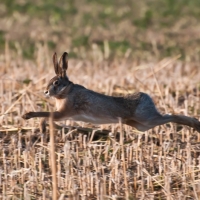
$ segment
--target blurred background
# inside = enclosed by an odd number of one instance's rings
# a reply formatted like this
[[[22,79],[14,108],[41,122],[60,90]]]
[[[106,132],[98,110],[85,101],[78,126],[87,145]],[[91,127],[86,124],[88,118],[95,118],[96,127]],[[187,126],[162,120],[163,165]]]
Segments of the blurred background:
[[[70,51],[70,57],[79,58],[92,58],[94,50],[102,51],[102,59],[112,59],[115,57],[122,57],[149,60],[155,59],[157,60],[166,57],[181,55],[180,59],[188,61],[195,60],[199,60],[200,50],[200,0],[194,0],[118,0],[56,0],[0,0],[0,50],[3,54],[6,44],[9,49],[15,55],[28,59],[35,59],[36,53],[40,46],[44,46],[51,55],[55,50],[59,53],[66,51]]]

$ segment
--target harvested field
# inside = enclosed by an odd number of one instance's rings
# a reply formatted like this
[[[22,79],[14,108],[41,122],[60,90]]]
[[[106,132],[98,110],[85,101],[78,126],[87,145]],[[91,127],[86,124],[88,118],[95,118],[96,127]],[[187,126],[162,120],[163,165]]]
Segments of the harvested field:
[[[132,25],[128,20],[131,15],[128,2],[124,3],[117,1],[116,8],[124,8],[115,12],[103,0],[101,5],[89,3],[87,8],[76,2],[68,9],[73,13],[62,14],[62,4],[48,9],[56,10],[50,19],[42,18],[45,14],[45,6],[40,8],[40,1],[36,1],[36,7],[28,3],[28,11],[19,14],[20,9],[25,9],[23,1],[17,1],[11,5],[19,7],[10,7],[6,4],[1,8],[2,12],[0,35],[0,167],[0,199],[61,199],[86,199],[112,199],[118,200],[122,199],[169,200],[177,199],[198,200],[200,196],[200,133],[188,127],[171,123],[156,127],[143,133],[123,124],[94,125],[81,122],[65,121],[58,122],[53,126],[52,122],[47,122],[47,133],[41,133],[39,129],[40,119],[36,118],[25,121],[20,117],[25,113],[31,111],[50,111],[55,110],[54,100],[45,98],[43,92],[48,82],[54,75],[52,59],[53,52],[57,50],[59,56],[67,50],[70,56],[67,74],[72,82],[82,85],[92,90],[108,95],[120,96],[140,91],[150,94],[160,111],[164,113],[182,114],[195,117],[200,120],[200,77],[199,36],[198,12],[194,9],[194,16],[189,12],[193,5],[184,10],[185,16],[184,20],[174,11],[169,18],[159,19],[161,10],[158,11],[157,21],[147,12],[146,18],[139,19],[139,11],[133,15],[137,19]],[[64,33],[63,20],[64,15],[74,20],[74,27]],[[143,1],[137,5],[136,9],[145,5],[153,13],[158,1],[150,6]],[[89,20],[83,23],[83,16],[87,17],[90,12],[100,25],[94,24]],[[175,17],[176,21],[164,28],[156,23],[170,22],[171,17]],[[33,9],[41,8],[38,17]],[[73,21],[68,20],[67,24],[73,26]],[[118,22],[120,28],[113,31]],[[108,6],[105,14],[101,12]],[[99,15],[93,13],[92,8],[96,11]],[[161,27],[158,33],[156,27]],[[109,20],[101,21],[104,17]],[[129,31],[135,35],[134,39]],[[113,25],[107,29],[109,24]],[[127,41],[122,40],[123,36]],[[75,7],[77,12],[73,12]],[[34,29],[36,23],[38,27]],[[86,34],[92,30],[91,34]]]
[[[124,125],[117,124],[96,126],[88,124],[68,121],[62,121],[54,128],[56,162],[57,194],[60,199],[123,199],[127,197],[131,199],[169,199],[182,198],[197,199],[200,194],[200,168],[199,160],[200,134],[190,128],[173,124],[168,124],[143,133]],[[54,108],[53,100],[44,98],[42,93],[49,79],[54,75],[53,67],[50,63],[50,56],[36,67],[32,61],[26,62],[22,60],[10,60],[1,63],[1,70],[5,70],[6,74],[1,78],[1,120],[2,124],[0,141],[1,145],[0,158],[1,167],[0,188],[1,198],[22,199],[49,199],[52,195],[52,179],[51,146],[49,138],[49,127],[46,134],[42,134],[36,129],[39,125],[39,119],[32,119],[25,121],[19,116],[28,111],[50,110]],[[75,60],[71,59],[69,63],[68,75],[72,81],[83,85],[93,90],[110,95],[122,95],[137,91],[143,91],[151,94],[159,110],[169,113],[181,113],[199,118],[200,112],[200,87],[199,82],[200,72],[195,63],[183,63],[175,59],[165,59],[157,63],[137,63],[123,59],[117,59],[112,62],[103,61],[94,63],[90,61]]]

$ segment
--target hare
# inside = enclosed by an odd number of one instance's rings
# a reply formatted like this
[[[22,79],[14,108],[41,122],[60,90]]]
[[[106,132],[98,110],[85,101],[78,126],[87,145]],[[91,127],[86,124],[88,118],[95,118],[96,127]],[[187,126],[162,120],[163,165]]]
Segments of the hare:
[[[145,93],[140,92],[128,95],[124,97],[116,97],[104,95],[85,88],[81,85],[75,84],[70,81],[66,73],[68,66],[68,53],[64,52],[58,63],[56,52],[53,56],[53,60],[54,68],[56,76],[50,80],[44,93],[48,96],[55,98],[57,111],[52,113],[53,119],[56,121],[66,119],[77,121],[89,122],[95,124],[99,124],[118,123],[120,118],[123,123],[133,127],[140,131],[146,131],[156,126],[171,122],[189,126],[200,132],[200,123],[197,119],[189,117],[182,115],[169,115],[167,114],[163,115],[158,112],[153,101],[149,95]],[[25,119],[28,119],[36,117],[49,118],[52,114],[49,112],[30,112],[21,116]]]

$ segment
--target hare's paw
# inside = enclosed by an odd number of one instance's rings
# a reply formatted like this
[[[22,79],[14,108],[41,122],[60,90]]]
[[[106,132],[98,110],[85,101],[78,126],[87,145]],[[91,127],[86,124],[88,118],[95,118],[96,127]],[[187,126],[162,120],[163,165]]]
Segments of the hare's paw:
[[[29,112],[27,113],[23,115],[22,114],[22,118],[27,120],[28,119],[32,118],[33,116],[33,112]]]

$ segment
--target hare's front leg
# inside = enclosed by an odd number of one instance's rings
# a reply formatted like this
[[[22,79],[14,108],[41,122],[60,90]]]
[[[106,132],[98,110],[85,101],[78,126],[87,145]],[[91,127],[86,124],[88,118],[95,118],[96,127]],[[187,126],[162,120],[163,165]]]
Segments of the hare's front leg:
[[[46,119],[51,117],[52,115],[53,119],[53,120],[58,121],[62,119],[63,117],[63,113],[59,112],[51,112],[53,113],[47,112],[29,112],[25,114],[22,117],[22,118],[27,120],[28,119],[38,117],[43,118],[40,121],[40,126],[39,124],[40,132],[42,133],[46,133]]]
[[[25,119],[35,118],[35,117],[50,118],[52,116],[55,121],[60,120],[63,118],[63,113],[56,111],[58,112],[51,112],[53,113],[49,112],[29,112],[23,115],[22,118]]]

